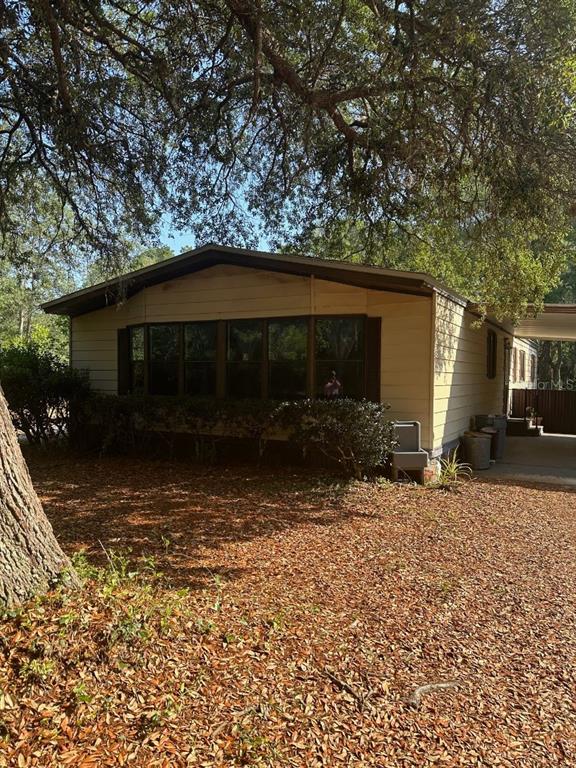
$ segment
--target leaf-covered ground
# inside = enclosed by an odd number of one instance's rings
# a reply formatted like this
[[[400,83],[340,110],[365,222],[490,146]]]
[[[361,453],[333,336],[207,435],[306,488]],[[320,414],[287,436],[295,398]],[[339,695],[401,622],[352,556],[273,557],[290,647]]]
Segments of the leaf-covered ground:
[[[87,581],[80,592],[57,591],[0,622],[0,766],[387,766],[576,766],[576,494],[570,490],[470,482],[458,492],[361,484],[338,486],[333,479],[300,472],[241,468],[200,468],[184,464],[122,460],[72,460],[62,456],[33,461],[32,473],[59,538],[70,553],[86,548],[86,562],[78,561]],[[459,686],[422,693],[420,707],[405,701],[421,685],[452,681]]]

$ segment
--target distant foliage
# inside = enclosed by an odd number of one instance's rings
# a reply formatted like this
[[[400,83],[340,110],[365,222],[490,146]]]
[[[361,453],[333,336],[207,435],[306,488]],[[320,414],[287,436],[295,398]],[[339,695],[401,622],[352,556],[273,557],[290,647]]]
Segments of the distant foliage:
[[[347,473],[359,479],[374,472],[385,463],[395,444],[393,424],[385,415],[390,405],[344,398],[332,400],[315,400],[309,399],[281,404],[274,415],[274,421],[287,429],[291,438],[310,453],[317,451],[344,468]]]
[[[86,375],[71,369],[54,354],[35,341],[16,343],[0,350],[0,381],[16,428],[22,431],[30,443],[42,443],[65,433],[68,427],[70,413],[78,402],[88,395],[89,387]]]

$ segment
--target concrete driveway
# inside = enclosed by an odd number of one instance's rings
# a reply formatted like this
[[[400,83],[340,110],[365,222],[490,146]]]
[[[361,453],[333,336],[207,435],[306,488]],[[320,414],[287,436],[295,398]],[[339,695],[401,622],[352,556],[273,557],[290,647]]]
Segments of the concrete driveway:
[[[565,486],[576,486],[576,435],[545,434],[539,437],[507,437],[506,448],[504,458],[489,469],[478,473],[478,477],[497,477],[537,482]]]

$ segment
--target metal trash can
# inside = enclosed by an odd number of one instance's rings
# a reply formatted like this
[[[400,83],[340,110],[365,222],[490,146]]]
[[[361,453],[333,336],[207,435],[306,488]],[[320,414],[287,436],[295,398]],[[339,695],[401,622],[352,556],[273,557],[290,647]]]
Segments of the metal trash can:
[[[506,415],[494,415],[482,414],[475,416],[475,421],[476,429],[481,429],[484,427],[494,427],[498,432],[494,440],[494,449],[493,458],[499,460],[503,458],[504,454],[506,441],[507,419]]]
[[[491,439],[490,456],[491,460],[496,460],[497,445],[498,437],[498,431],[495,427],[489,426],[484,426],[479,431],[490,436]]]
[[[480,432],[466,432],[463,437],[464,449],[467,462],[474,471],[488,469],[490,466],[490,459],[492,439],[492,435]]]

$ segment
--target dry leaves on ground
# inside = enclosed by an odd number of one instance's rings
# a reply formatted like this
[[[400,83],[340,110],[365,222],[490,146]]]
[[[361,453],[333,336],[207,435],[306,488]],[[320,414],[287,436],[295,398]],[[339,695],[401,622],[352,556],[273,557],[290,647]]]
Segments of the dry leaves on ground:
[[[252,468],[204,469],[180,463],[69,459],[36,459],[31,470],[57,534],[69,553],[86,547],[86,562],[79,561],[87,580],[81,592],[57,590],[0,623],[0,766],[429,766],[576,766],[576,587],[574,576],[576,545],[575,493],[568,490],[471,482],[458,493],[364,484],[340,485],[332,478],[297,471],[274,472]],[[431,685],[410,701],[419,686]]]

